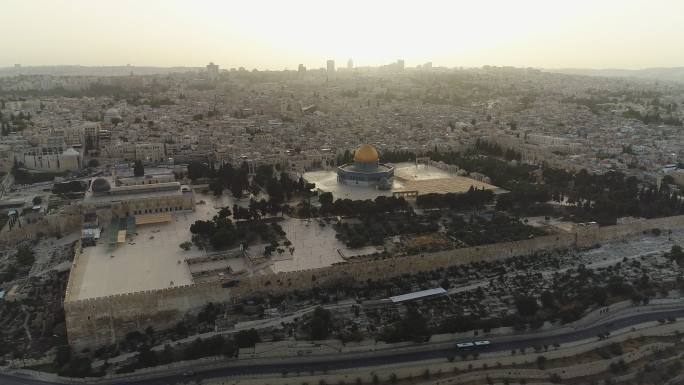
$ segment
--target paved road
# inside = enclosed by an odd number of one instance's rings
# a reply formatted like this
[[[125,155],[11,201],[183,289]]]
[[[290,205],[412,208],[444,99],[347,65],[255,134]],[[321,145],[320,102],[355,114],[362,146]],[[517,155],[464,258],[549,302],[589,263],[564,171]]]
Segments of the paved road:
[[[455,347],[455,343],[449,348],[439,347],[423,351],[405,352],[398,352],[386,351],[370,357],[360,357],[352,355],[344,355],[336,356],[334,361],[326,360],[322,357],[309,357],[306,362],[292,362],[252,365],[248,363],[235,362],[233,366],[222,368],[211,369],[198,373],[191,377],[186,377],[179,373],[170,374],[159,378],[124,381],[120,380],[115,384],[140,385],[165,385],[186,382],[191,380],[198,381],[203,379],[222,378],[233,376],[278,373],[285,371],[289,373],[308,373],[313,370],[317,371],[346,369],[360,367],[365,367],[441,358],[460,353]],[[481,353],[489,352],[510,351],[514,349],[527,348],[537,345],[551,345],[555,343],[560,344],[595,337],[600,333],[611,331],[650,321],[671,317],[684,317],[684,309],[647,313],[640,313],[622,319],[600,323],[585,329],[570,332],[550,337],[529,335],[510,341],[497,342],[496,338],[491,340],[493,345],[476,350]],[[0,385],[40,385],[51,384],[49,382],[0,374]]]

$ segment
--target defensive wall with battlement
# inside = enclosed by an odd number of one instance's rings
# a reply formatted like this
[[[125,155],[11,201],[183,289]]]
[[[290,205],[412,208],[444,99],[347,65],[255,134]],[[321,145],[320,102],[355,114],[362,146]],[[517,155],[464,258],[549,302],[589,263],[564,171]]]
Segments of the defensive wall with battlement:
[[[500,260],[515,256],[566,248],[585,248],[605,242],[617,240],[657,228],[664,231],[684,228],[684,216],[671,217],[643,220],[612,226],[599,227],[595,225],[576,226],[573,231],[513,242],[508,242],[409,256],[349,262],[322,268],[243,277],[237,285],[225,285],[220,282],[213,282],[81,300],[71,300],[67,289],[64,306],[69,344],[77,348],[90,347],[113,343],[123,338],[128,332],[152,326],[158,330],[174,326],[188,312],[199,311],[207,302],[225,302],[234,301],[257,294],[284,293],[295,290],[306,290],[318,286],[328,286],[345,281],[379,280],[475,262]],[[77,263],[80,251],[78,249],[73,263]]]
[[[0,232],[0,244],[10,245],[25,240],[30,240],[38,238],[43,235],[50,236],[60,236],[63,234],[68,234],[81,228],[82,220],[82,216],[80,208],[78,205],[64,207],[60,213],[47,215],[35,223],[27,224],[22,224],[21,227],[15,225],[11,230],[6,226],[4,231]]]

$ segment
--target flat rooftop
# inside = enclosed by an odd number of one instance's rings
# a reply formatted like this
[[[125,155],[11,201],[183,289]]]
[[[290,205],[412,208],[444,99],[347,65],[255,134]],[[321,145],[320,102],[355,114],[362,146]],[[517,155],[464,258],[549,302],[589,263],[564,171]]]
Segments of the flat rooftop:
[[[190,239],[189,226],[198,219],[207,220],[213,217],[221,206],[230,206],[231,202],[225,197],[215,197],[207,195],[197,195],[198,201],[203,200],[206,204],[196,204],[194,212],[183,212],[174,214],[171,222],[137,226],[137,233],[130,240],[111,249],[106,239],[100,239],[96,246],[86,247],[76,261],[70,275],[68,301],[148,290],[160,289],[193,283],[192,275],[185,259],[191,257],[205,256],[207,252],[194,247],[186,252],[180,248],[179,244]]]
[[[111,193],[95,194],[91,192],[87,192],[84,198],[84,203],[92,203],[113,202],[160,197],[181,196],[185,189],[188,193],[192,191],[189,187],[176,182],[170,182],[168,183],[162,183],[143,185],[112,187]]]

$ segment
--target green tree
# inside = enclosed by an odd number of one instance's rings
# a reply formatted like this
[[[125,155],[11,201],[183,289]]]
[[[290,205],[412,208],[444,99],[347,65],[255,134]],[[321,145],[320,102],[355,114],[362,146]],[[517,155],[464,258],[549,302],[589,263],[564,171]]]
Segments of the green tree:
[[[323,212],[327,212],[331,210],[333,205],[333,194],[330,192],[324,192],[319,195],[319,202],[321,205],[321,209]]]
[[[529,317],[535,315],[538,310],[538,306],[537,302],[535,298],[530,296],[519,296],[515,301],[516,306],[519,314],[524,317]]]
[[[188,172],[188,178],[194,181],[200,178],[212,176],[212,169],[207,165],[199,162],[193,161],[188,164],[187,168]]]
[[[139,350],[138,361],[141,367],[149,367],[158,365],[159,361],[157,356],[155,352],[151,350],[147,344],[143,344]]]
[[[256,343],[261,342],[258,332],[254,329],[247,330],[243,330],[236,333],[235,337],[235,341],[239,348],[243,348],[254,347]]]
[[[309,324],[310,330],[311,340],[319,340],[324,339],[328,337],[331,331],[331,312],[321,307],[318,307],[314,310],[312,318]]]
[[[144,176],[145,172],[144,170],[144,166],[141,160],[136,160],[133,168],[134,176],[139,177],[140,177]]]
[[[409,307],[405,316],[400,321],[396,322],[390,327],[386,328],[381,337],[382,340],[389,342],[409,341],[424,342],[430,337],[431,333],[428,326],[426,318],[414,307]]]
[[[15,257],[18,263],[24,266],[30,266],[34,264],[35,259],[33,251],[27,246],[23,246],[18,249]]]
[[[673,245],[669,253],[669,258],[677,262],[678,265],[682,265],[682,261],[684,260],[684,252],[681,246],[677,245]]]
[[[91,360],[85,356],[81,358],[73,358],[57,373],[61,376],[72,377],[86,377],[92,374]]]
[[[537,365],[538,369],[543,370],[545,370],[546,366],[546,362],[547,360],[545,356],[538,356],[537,359]]]
[[[664,185],[674,185],[675,183],[675,181],[672,175],[664,175],[661,181],[661,186]]]
[[[71,359],[71,349],[69,345],[61,345],[56,347],[56,353],[54,362],[57,367],[61,368],[68,363]]]
[[[159,354],[159,363],[163,365],[163,364],[167,364],[170,363],[174,361],[174,352],[170,345],[166,344],[164,347],[163,352],[162,350]]]

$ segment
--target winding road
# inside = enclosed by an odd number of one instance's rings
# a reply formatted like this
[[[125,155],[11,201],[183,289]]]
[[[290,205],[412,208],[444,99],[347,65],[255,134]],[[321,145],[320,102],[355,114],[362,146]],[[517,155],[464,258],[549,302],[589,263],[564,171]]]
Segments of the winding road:
[[[154,378],[142,379],[133,379],[103,380],[96,384],[164,385],[209,379],[216,379],[237,376],[287,373],[308,373],[312,371],[327,371],[402,363],[407,363],[440,358],[460,354],[454,343],[424,344],[425,350],[406,352],[398,352],[390,350],[378,351],[369,356],[360,357],[358,353],[350,353],[337,355],[308,357],[293,361],[276,362],[265,364],[251,364],[246,361],[225,362],[229,366],[198,371],[195,375],[188,377],[177,371]],[[491,338],[491,345],[476,349],[480,353],[507,351],[541,345],[561,344],[595,337],[600,333],[610,332],[646,322],[673,317],[684,317],[684,309],[678,309],[634,314],[620,319],[603,321],[586,328],[552,336],[541,336],[532,334],[509,337]],[[38,385],[68,383],[68,380],[63,382],[51,382],[20,375],[0,374],[0,385]]]

